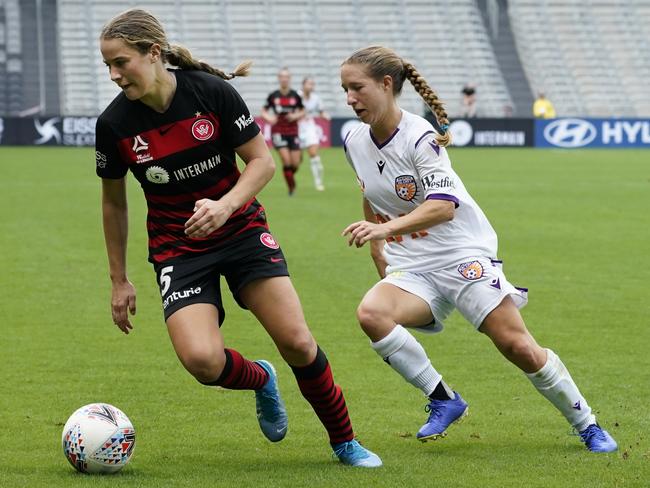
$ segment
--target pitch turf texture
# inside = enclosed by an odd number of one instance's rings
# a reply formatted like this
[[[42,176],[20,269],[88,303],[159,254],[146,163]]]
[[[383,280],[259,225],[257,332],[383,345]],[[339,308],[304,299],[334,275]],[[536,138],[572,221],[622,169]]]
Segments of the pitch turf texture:
[[[134,332],[126,337],[112,324],[109,308],[110,291],[100,218],[100,186],[90,149],[2,148],[0,191],[0,313],[2,318],[0,420],[0,487],[171,486],[458,486],[471,487],[646,486],[650,483],[649,356],[650,153],[638,151],[450,150],[456,169],[497,230],[506,273],[513,283],[530,287],[530,302],[522,314],[538,341],[558,352],[604,425],[619,442],[620,452],[607,455],[588,453],[559,414],[495,348],[455,313],[440,336],[418,336],[444,378],[468,400],[471,414],[442,440],[421,445],[414,436],[425,417],[423,398],[376,356],[355,322],[354,309],[365,292],[377,279],[367,249],[349,249],[339,232],[361,216],[360,192],[340,149],[323,150],[327,191],[313,191],[308,163],[299,170],[296,196],[288,199],[280,170],[259,198],[267,208],[272,231],[284,249],[312,331],[330,359],[337,382],[343,386],[359,440],[382,457],[385,466],[377,470],[350,469],[333,461],[324,430],[299,392],[292,374],[259,324],[224,292],[228,315],[223,330],[228,344],[250,358],[267,358],[275,364],[290,418],[289,435],[280,444],[270,444],[258,430],[252,393],[203,388],[184,371],[173,352],[162,318],[160,300],[151,266],[146,262],[145,204],[136,181],[129,186],[130,212],[129,274],[138,291]],[[137,444],[131,463],[117,476],[91,476],[76,474],[62,455],[60,439],[63,423],[77,407],[92,402],[110,402],[128,413],[137,430]]]

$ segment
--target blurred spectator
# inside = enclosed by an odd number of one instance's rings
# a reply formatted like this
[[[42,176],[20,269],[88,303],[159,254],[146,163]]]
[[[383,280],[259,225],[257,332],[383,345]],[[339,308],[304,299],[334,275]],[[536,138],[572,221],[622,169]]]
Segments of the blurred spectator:
[[[503,107],[503,117],[505,118],[509,118],[513,117],[514,113],[514,111],[512,105],[508,104],[505,104]]]
[[[534,117],[547,119],[556,117],[556,113],[553,104],[549,100],[545,98],[544,93],[540,92],[537,98],[534,102],[533,107],[533,113]]]
[[[476,100],[476,86],[468,82],[461,91],[462,95],[461,113],[461,117],[466,118],[471,118],[476,117],[477,113]]]

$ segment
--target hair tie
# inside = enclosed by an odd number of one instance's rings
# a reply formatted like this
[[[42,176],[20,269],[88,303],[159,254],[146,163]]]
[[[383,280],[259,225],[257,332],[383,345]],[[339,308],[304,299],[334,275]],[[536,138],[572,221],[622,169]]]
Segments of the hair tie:
[[[440,126],[441,130],[445,131],[446,132],[449,128],[449,124],[444,124]]]

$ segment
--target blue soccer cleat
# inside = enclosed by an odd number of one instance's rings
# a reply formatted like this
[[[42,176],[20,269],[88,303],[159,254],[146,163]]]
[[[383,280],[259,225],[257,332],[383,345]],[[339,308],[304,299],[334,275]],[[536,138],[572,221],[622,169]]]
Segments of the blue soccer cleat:
[[[603,430],[597,423],[589,425],[585,430],[579,432],[580,439],[585,443],[587,450],[594,452],[612,452],[616,451],[618,447],[616,442],[607,431]]]
[[[431,400],[429,404],[425,406],[425,411],[429,413],[429,417],[426,423],[421,427],[416,436],[418,440],[424,442],[446,436],[446,430],[452,423],[460,421],[468,413],[468,405],[462,398],[459,393],[455,392],[455,398],[451,400]]]
[[[382,461],[377,455],[365,448],[355,439],[353,440],[333,445],[334,453],[342,464],[350,466],[372,468],[382,466]]]
[[[283,439],[287,433],[288,423],[288,419],[286,409],[280,395],[279,389],[277,383],[277,375],[275,369],[268,361],[262,360],[258,360],[254,362],[262,367],[268,374],[269,377],[267,383],[261,388],[255,391],[256,399],[256,409],[259,424],[263,434],[272,442],[277,442]]]

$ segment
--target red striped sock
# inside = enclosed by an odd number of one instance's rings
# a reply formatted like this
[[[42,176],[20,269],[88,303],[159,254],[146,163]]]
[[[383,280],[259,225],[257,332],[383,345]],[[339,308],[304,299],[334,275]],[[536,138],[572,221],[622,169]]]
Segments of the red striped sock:
[[[218,379],[213,382],[204,384],[212,386],[220,386],[227,389],[242,390],[256,390],[262,388],[268,380],[268,374],[262,367],[255,363],[246,359],[239,353],[232,349],[225,349],[226,363],[222,372]]]
[[[325,355],[322,350],[318,348],[316,357],[313,363],[304,367],[292,367],[302,394],[311,405],[329,434],[331,445],[355,439],[343,392],[339,386],[335,384],[329,364]]]
[[[295,180],[294,175],[295,171],[293,167],[288,166],[284,166],[286,167],[283,167],[283,174],[289,190],[291,193],[295,188]]]

